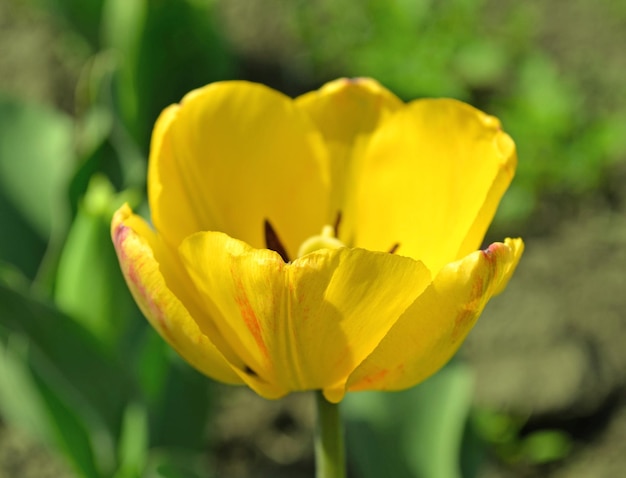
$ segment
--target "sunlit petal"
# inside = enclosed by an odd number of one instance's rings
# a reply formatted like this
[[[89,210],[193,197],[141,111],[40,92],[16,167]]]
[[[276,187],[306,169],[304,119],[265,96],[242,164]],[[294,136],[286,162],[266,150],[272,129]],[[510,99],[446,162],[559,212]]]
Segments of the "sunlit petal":
[[[358,155],[364,142],[372,133],[390,114],[404,106],[401,100],[372,79],[364,78],[347,79],[343,78],[326,84],[317,91],[309,92],[295,99],[296,105],[310,116],[323,136],[330,153],[331,189],[331,211],[339,211],[344,208],[347,174],[354,156]]]
[[[346,219],[356,231],[353,245],[375,250],[387,250],[392,244],[399,243],[398,254],[407,255],[424,261],[434,273],[449,262],[463,257],[480,246],[480,242],[502,196],[513,176],[516,163],[515,148],[510,138],[501,131],[498,120],[460,102],[453,100],[419,100],[411,103],[384,122],[374,133],[354,172],[354,189],[351,193]]]
[[[226,346],[239,352],[255,380],[284,387],[285,391],[324,389],[328,398],[337,401],[342,398],[346,378],[362,360],[372,352],[397,319],[430,282],[430,274],[422,264],[409,258],[348,248],[318,250],[287,264],[273,251],[255,249],[222,233],[208,232],[195,234],[183,242],[180,253],[199,294],[205,298],[207,309],[217,308],[220,312],[214,316],[228,318],[216,325]],[[256,382],[249,385],[263,395]]]
[[[145,316],[164,339],[186,360],[203,373],[217,380],[232,384],[242,383],[230,365],[202,331],[195,317],[191,316],[181,301],[185,289],[184,276],[176,272],[176,266],[156,235],[140,217],[133,215],[130,209],[125,205],[117,211],[113,219],[111,233],[124,276],[137,303]],[[176,295],[167,285],[163,272],[169,272],[171,282],[176,282],[179,286]]]
[[[181,103],[165,110],[155,127],[150,158],[149,196],[155,228],[173,245],[177,245],[187,236],[197,231],[218,230],[245,241],[256,247],[264,247],[263,224],[265,219],[269,219],[280,235],[288,251],[294,254],[301,242],[330,220],[328,158],[321,136],[307,115],[295,106],[291,99],[264,86],[245,82],[223,82],[212,84],[188,94]]]
[[[517,265],[523,251],[523,242],[519,239],[508,239],[503,243],[494,243],[486,250],[473,252],[461,260],[447,265],[441,269],[434,281],[396,323],[374,352],[359,366],[349,379],[348,390],[397,390],[410,387],[425,379],[444,365],[456,351],[472,328],[489,299],[506,285]]]

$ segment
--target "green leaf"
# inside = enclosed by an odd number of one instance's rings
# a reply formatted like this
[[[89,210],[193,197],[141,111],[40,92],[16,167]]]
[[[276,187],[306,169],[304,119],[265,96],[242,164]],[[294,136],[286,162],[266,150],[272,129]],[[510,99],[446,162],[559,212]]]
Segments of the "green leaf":
[[[135,375],[145,398],[150,405],[158,404],[162,397],[171,367],[171,348],[150,326],[143,327],[142,336],[134,340],[134,348],[137,352],[133,359]]]
[[[229,79],[237,76],[235,60],[226,42],[220,32],[221,28],[217,21],[215,2],[198,2],[179,1],[175,2],[149,2],[144,32],[137,66],[136,77],[139,87],[137,91],[140,116],[139,123],[141,127],[136,138],[139,145],[149,145],[150,132],[158,115],[167,105],[180,101],[184,94],[193,89],[213,81]]]
[[[65,435],[65,427],[80,432],[81,428],[88,432],[98,470],[106,470],[114,466],[114,442],[119,433],[122,412],[130,396],[134,393],[125,370],[115,358],[106,354],[97,340],[70,318],[43,302],[0,284],[0,302],[2,309],[0,316],[0,334],[7,336],[17,334],[28,340],[28,362],[47,409],[53,418],[51,427],[58,437],[57,441],[70,454],[74,454],[72,438]],[[87,452],[78,447],[75,452],[84,458]]]
[[[176,357],[161,393],[159,402],[152,408],[151,423],[152,437],[151,446],[190,450],[202,450],[206,445],[207,432],[206,425],[212,403],[209,385],[209,380]]]
[[[508,64],[507,52],[502,44],[497,42],[479,39],[474,39],[461,46],[460,50],[456,54],[454,60],[455,66],[459,73],[471,86],[481,88],[492,87],[502,80],[507,70]]]
[[[473,387],[473,382],[469,366],[454,362],[421,386],[416,389],[417,394],[414,413],[410,415],[408,424],[409,430],[409,463],[418,476],[444,478],[460,477],[460,460],[462,440],[471,406]]]
[[[105,0],[102,19],[103,45],[112,49],[118,64],[117,86],[118,106],[122,117],[127,128],[134,132],[137,126],[138,114],[138,101],[137,64],[139,57],[139,50],[146,17],[147,5],[146,0]]]
[[[45,403],[39,392],[37,384],[33,377],[32,372],[28,364],[28,342],[21,334],[11,334],[6,341],[6,345],[0,340],[0,409],[5,420],[17,424],[35,437],[43,441],[52,442],[53,432],[49,423]]]
[[[402,477],[443,478],[456,478],[461,476],[461,447],[470,407],[473,383],[469,368],[459,362],[453,362],[422,384],[403,392],[365,392],[349,394],[342,404],[348,421],[348,441],[356,464],[363,478],[386,476]]]
[[[0,261],[4,262],[9,264],[30,280],[34,280],[46,250],[46,242],[25,219],[13,204],[4,195],[0,186],[0,222],[3,230],[0,234]]]
[[[156,449],[151,451],[149,458],[149,463],[146,471],[142,478],[211,478],[216,476],[208,470],[205,461],[205,457],[200,453],[191,453],[187,451],[175,451],[168,449]]]
[[[147,412],[144,406],[138,403],[132,403],[127,406],[125,413],[118,453],[120,466],[114,477],[115,478],[140,478],[143,474],[147,458],[147,452],[149,431],[148,426]]]
[[[95,176],[91,181],[86,195],[79,205],[78,211],[69,233],[59,261],[55,293],[55,301],[63,311],[78,321],[103,342],[114,348],[129,325],[129,320],[137,318],[136,307],[120,272],[119,264],[110,237],[110,224],[112,212],[125,199],[116,196],[110,183],[103,176]]]
[[[30,104],[0,95],[0,219],[3,229],[0,239],[0,259],[15,265],[28,277],[33,279],[39,268],[49,241],[52,253],[49,259],[54,262],[54,254],[67,226],[69,211],[66,190],[74,167],[73,136],[73,121],[63,113],[38,105]]]
[[[103,0],[40,0],[40,2],[56,15],[63,16],[65,20],[73,26],[84,38],[88,40],[93,47],[97,47],[98,43],[98,35],[100,28],[100,20]]]
[[[565,458],[569,453],[572,447],[571,439],[563,431],[555,430],[542,430],[533,433],[524,439],[522,445],[522,454],[528,462],[535,464],[543,464]]]
[[[63,220],[63,215],[67,213],[67,207],[64,195],[74,166],[73,139],[73,124],[71,119],[63,113],[38,105],[30,104],[6,97],[0,97],[0,188],[5,198],[12,204],[25,220],[42,238],[47,239],[58,221]]]
[[[100,427],[91,420],[85,418],[76,407],[80,407],[80,403],[73,403],[58,385],[55,381],[44,375],[34,371],[33,377],[38,386],[40,396],[45,401],[47,410],[57,444],[72,461],[85,478],[99,478],[104,476],[102,462],[98,462],[98,458],[103,458],[103,438],[107,441],[111,440],[100,435]]]
[[[33,365],[37,360],[29,348],[27,340],[17,334],[13,334],[5,347],[0,342],[0,353],[3,357],[0,367],[0,409],[7,420],[15,425],[25,429],[34,436],[41,440],[55,445],[65,453],[81,475],[87,478],[98,478],[102,476],[98,470],[93,451],[89,427],[64,399],[57,394],[46,380],[45,374],[41,374]]]

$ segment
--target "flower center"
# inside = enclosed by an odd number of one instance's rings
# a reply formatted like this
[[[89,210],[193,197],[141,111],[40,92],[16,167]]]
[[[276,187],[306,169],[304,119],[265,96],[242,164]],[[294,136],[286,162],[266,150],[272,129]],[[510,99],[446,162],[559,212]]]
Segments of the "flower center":
[[[301,257],[317,250],[324,249],[335,249],[347,246],[337,238],[339,227],[341,220],[341,213],[338,214],[334,225],[327,225],[323,226],[321,233],[305,240],[300,246],[296,257]],[[264,231],[266,247],[278,253],[285,263],[291,262],[286,250],[277,233],[267,218],[264,223]]]
[[[311,237],[305,240],[300,246],[296,257],[300,257],[321,249],[336,249],[347,246],[337,238],[341,219],[341,213],[338,213],[337,218],[334,225],[324,225],[320,234]],[[266,218],[264,225],[265,240],[267,249],[273,250],[279,254],[285,263],[289,263],[291,261],[284,246],[270,222]],[[401,244],[395,242],[387,252],[393,255],[397,250]]]

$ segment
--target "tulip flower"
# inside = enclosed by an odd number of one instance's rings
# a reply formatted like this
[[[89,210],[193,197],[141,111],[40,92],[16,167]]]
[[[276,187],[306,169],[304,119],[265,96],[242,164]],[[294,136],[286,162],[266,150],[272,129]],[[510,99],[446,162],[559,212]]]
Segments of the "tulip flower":
[[[295,391],[320,390],[328,402],[338,403],[348,391],[405,389],[419,383],[442,367],[458,349],[490,298],[504,288],[524,251],[521,239],[507,239],[480,249],[485,233],[515,172],[516,156],[513,140],[502,131],[498,120],[456,99],[423,99],[405,103],[371,79],[341,79],[294,99],[261,85],[240,81],[218,82],[191,92],[161,113],[152,136],[148,176],[150,224],[123,205],[113,217],[112,235],[123,273],[139,307],[155,329],[187,362],[211,378],[229,384],[245,384],[265,398],[275,399]]]

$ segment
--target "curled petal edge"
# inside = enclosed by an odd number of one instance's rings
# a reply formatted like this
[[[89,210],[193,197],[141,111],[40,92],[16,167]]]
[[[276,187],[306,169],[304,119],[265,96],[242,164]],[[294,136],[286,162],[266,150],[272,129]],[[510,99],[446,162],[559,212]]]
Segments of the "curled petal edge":
[[[522,239],[506,239],[504,243],[492,243],[487,249],[474,252],[462,259],[445,266],[426,290],[404,313],[370,356],[362,362],[349,378],[346,391],[368,390],[399,390],[411,387],[423,381],[442,367],[452,357],[476,322],[490,298],[503,290],[515,270],[523,252],[524,246]],[[338,401],[336,396],[328,398]]]
[[[185,307],[167,286],[159,264],[155,257],[155,250],[159,247],[158,238],[142,218],[133,214],[129,206],[125,204],[114,215],[111,226],[111,235],[124,277],[135,300],[145,317],[166,342],[194,367],[204,374],[219,381],[230,384],[244,383],[206,335],[204,335]]]

